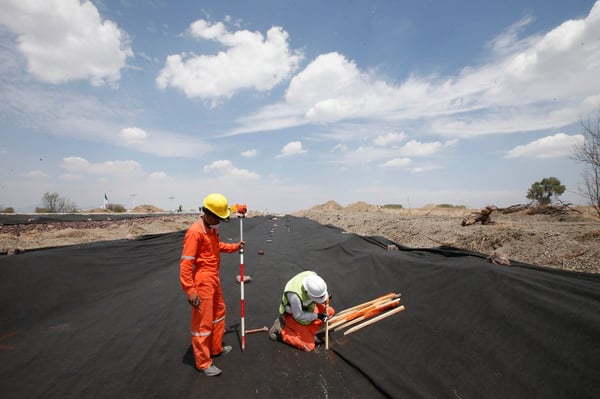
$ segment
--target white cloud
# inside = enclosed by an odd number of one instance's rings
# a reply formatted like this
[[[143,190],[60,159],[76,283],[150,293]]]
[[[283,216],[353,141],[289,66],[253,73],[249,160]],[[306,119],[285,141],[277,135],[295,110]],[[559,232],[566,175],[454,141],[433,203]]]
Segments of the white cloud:
[[[307,151],[302,148],[302,143],[299,141],[294,141],[285,145],[277,156],[277,158],[286,157],[296,155],[298,155],[306,152]]]
[[[404,133],[393,133],[393,132],[385,135],[377,136],[373,141],[374,144],[380,146],[387,146],[396,143],[401,142],[405,140],[406,136]]]
[[[93,86],[101,86],[105,84],[113,84],[119,81],[121,69],[125,68],[127,59],[133,55],[127,34],[120,30],[114,22],[102,19],[93,3],[89,1],[69,0],[26,1],[21,0],[5,0],[0,3],[0,22],[17,34],[18,48],[27,59],[28,71],[44,82],[56,84],[74,80],[89,80]]]
[[[153,172],[148,176],[148,180],[159,181],[163,181],[168,179],[170,177],[164,172]]]
[[[449,140],[443,143],[439,141],[425,143],[414,140],[411,140],[399,149],[402,155],[414,157],[419,156],[428,156],[437,153],[444,148],[454,145],[458,140]]]
[[[63,174],[59,176],[59,179],[65,181],[79,181],[83,179],[83,177],[81,174],[71,173],[66,173],[68,174]]]
[[[240,154],[244,157],[249,158],[256,157],[258,153],[259,152],[255,149],[251,149],[249,150],[244,151]]]
[[[92,163],[81,157],[72,156],[70,157],[63,158],[62,168],[72,173],[84,173],[98,175],[109,175],[115,177],[125,177],[138,176],[144,174],[141,166],[138,162],[131,160],[106,161],[99,163]]]
[[[212,162],[212,163],[203,167],[204,173],[215,175],[218,179],[223,180],[244,180],[248,179],[255,180],[261,177],[257,174],[253,172],[244,169],[236,168],[231,161],[227,160],[220,160]]]
[[[600,80],[596,76],[600,66],[600,45],[596,39],[600,30],[600,2],[596,2],[586,18],[567,21],[544,34],[522,38],[517,35],[532,19],[527,17],[508,27],[491,45],[494,51],[486,63],[479,65],[467,65],[458,74],[451,76],[420,76],[412,74],[399,84],[389,82],[373,72],[360,70],[355,62],[336,52],[319,55],[290,81],[284,102],[265,107],[247,118],[238,119],[240,126],[232,132],[239,134],[264,130],[274,130],[311,123],[320,124],[343,121],[360,121],[365,125],[382,123],[418,123],[427,133],[455,137],[469,137],[488,134],[532,131],[569,125],[578,121],[580,117],[596,111],[600,103]],[[377,137],[377,130],[371,129],[371,137]]]
[[[49,177],[48,176],[48,174],[42,171],[38,170],[33,170],[24,174],[25,177],[30,178],[36,179]]]
[[[409,166],[412,162],[410,158],[395,158],[385,162],[383,165],[385,167],[400,167],[405,168]]]
[[[213,40],[228,48],[214,55],[199,55],[183,53],[168,56],[163,68],[156,79],[157,86],[162,89],[170,87],[181,90],[189,97],[196,97],[212,100],[214,106],[219,100],[230,98],[237,90],[250,89],[258,91],[267,91],[288,77],[296,68],[302,57],[301,53],[288,49],[288,33],[279,27],[272,27],[264,37],[260,32],[244,30],[229,32],[223,23],[212,24],[204,20],[198,20],[191,24],[188,31],[193,37],[206,40]]]
[[[534,141],[524,145],[517,146],[508,151],[504,158],[519,158],[523,157],[534,158],[548,158],[567,157],[572,155],[575,147],[582,144],[584,140],[584,135],[573,135],[571,136],[563,133],[559,133],[552,136],[548,136]]]
[[[528,44],[520,39],[518,35],[520,31],[532,22],[533,18],[531,16],[527,16],[522,19],[509,26],[506,30],[492,40],[488,45],[495,52],[499,54],[507,54],[513,52],[518,51]]]
[[[143,144],[147,139],[147,133],[142,129],[135,127],[125,128],[121,130],[121,138],[128,144],[132,145],[136,145]]]

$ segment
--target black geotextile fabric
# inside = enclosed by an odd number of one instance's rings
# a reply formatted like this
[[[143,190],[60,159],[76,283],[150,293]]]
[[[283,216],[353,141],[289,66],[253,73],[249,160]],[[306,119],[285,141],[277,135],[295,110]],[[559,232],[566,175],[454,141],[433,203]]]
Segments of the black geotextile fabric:
[[[244,219],[245,268],[252,281],[245,284],[246,330],[271,325],[276,316],[283,286],[290,277],[303,270],[315,270],[327,280],[334,308],[342,310],[390,292],[400,293],[406,310],[347,336],[338,331],[331,334],[329,351],[306,352],[269,340],[265,332],[246,334],[246,348],[242,352],[239,340],[240,309],[239,254],[223,254],[221,274],[228,311],[225,343],[234,346],[232,353],[214,359],[224,373],[211,379],[194,370],[190,349],[189,310],[178,281],[178,264],[184,232],[147,236],[131,241],[124,240],[31,251],[21,255],[0,257],[0,391],[2,398],[249,398],[593,398],[600,393],[600,276],[517,264],[507,267],[487,263],[482,255],[448,248],[429,250],[400,247],[399,251],[387,251],[388,240],[380,237],[362,237],[306,219],[287,216],[282,218],[258,217]],[[239,219],[221,225],[221,237],[226,243],[239,240]]]

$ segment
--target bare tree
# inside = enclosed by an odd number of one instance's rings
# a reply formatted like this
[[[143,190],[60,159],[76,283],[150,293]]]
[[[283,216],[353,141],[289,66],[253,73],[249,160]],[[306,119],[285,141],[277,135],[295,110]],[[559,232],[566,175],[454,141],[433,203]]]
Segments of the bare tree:
[[[57,192],[51,193],[47,192],[42,196],[43,209],[50,213],[54,213],[58,212],[60,196]]]
[[[77,212],[77,205],[73,202],[65,198],[60,197],[58,193],[52,193],[46,192],[42,198],[42,202],[44,206],[41,208],[36,208],[36,212],[47,213],[54,213]]]
[[[599,217],[600,215],[600,111],[595,124],[589,120],[580,122],[583,128],[584,142],[580,145],[576,147],[572,158],[585,164],[582,174],[583,178],[583,186],[580,190],[582,195],[586,198],[595,209]]]

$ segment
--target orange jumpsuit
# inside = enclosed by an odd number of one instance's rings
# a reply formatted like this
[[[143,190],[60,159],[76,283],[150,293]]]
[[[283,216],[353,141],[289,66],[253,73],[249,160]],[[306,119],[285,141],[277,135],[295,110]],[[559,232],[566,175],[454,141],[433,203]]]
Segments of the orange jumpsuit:
[[[212,229],[205,224],[203,218],[192,225],[185,234],[182,254],[180,262],[180,280],[182,288],[188,297],[196,293],[201,301],[198,307],[192,307],[191,326],[192,344],[196,366],[200,371],[212,365],[211,357],[220,354],[223,350],[222,343],[225,327],[225,315],[226,311],[219,274],[220,262],[220,252],[231,253],[238,251],[240,247],[239,243],[227,244],[219,241],[218,229]]]
[[[285,313],[283,317],[285,325],[281,331],[281,337],[284,342],[290,345],[305,351],[312,351],[316,348],[315,341],[315,335],[324,325],[323,321],[316,319],[308,324],[304,324],[299,322],[294,319],[293,315],[289,313]],[[326,305],[315,303],[314,313],[326,313]],[[335,310],[330,305],[328,314],[330,318],[335,314]]]

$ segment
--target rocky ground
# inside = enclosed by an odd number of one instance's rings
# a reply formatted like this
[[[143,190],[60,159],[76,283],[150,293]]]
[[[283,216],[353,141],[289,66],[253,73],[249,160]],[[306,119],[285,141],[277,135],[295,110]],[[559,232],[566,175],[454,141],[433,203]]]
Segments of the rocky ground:
[[[552,213],[535,213],[526,208],[515,212],[507,210],[495,210],[491,213],[488,225],[479,223],[463,226],[463,221],[472,221],[478,210],[431,206],[417,209],[389,209],[360,202],[343,207],[333,201],[306,210],[297,212],[293,216],[307,217],[323,224],[331,224],[352,233],[385,237],[401,245],[416,248],[448,246],[477,252],[503,259],[581,272],[600,273],[600,220],[594,214],[592,209],[584,207],[568,207]],[[157,216],[140,219],[47,223],[12,225],[0,225],[0,252],[12,254],[32,249],[77,244],[102,240],[131,239],[142,235],[163,233],[184,230],[198,218],[195,214],[161,214]]]

